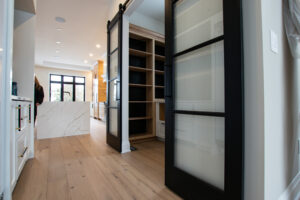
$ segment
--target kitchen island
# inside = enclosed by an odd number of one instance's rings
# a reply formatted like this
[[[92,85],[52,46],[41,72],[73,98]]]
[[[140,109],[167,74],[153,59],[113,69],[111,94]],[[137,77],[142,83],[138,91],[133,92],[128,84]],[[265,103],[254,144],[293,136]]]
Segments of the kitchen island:
[[[37,139],[41,139],[62,137],[79,135],[86,134],[90,133],[90,102],[44,102],[42,105],[38,106],[38,111],[36,127],[37,129]]]

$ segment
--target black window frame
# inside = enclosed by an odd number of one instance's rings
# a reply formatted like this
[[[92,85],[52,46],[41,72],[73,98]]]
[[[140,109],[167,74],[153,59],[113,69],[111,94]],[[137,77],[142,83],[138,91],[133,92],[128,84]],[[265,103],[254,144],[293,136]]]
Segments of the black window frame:
[[[49,77],[49,101],[52,102],[51,99],[51,84],[53,83],[62,85],[61,86],[61,91],[60,98],[60,102],[64,102],[64,85],[72,85],[73,87],[73,89],[72,102],[76,102],[76,86],[79,85],[83,85],[84,87],[83,101],[81,102],[85,102],[86,86],[86,78],[82,76],[63,75],[60,74],[50,74]],[[53,76],[59,76],[61,77],[61,81],[52,81],[51,78]],[[64,81],[64,77],[72,77],[73,79],[73,81],[72,82],[68,82]],[[84,83],[76,83],[76,78],[82,78],[84,79]]]

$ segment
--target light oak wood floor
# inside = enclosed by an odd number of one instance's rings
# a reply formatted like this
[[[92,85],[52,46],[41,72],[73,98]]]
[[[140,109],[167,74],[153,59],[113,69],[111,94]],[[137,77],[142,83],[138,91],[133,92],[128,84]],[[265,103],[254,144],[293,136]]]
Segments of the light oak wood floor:
[[[35,158],[27,162],[17,184],[13,194],[13,200],[79,200],[134,199],[138,200],[143,199],[178,199],[180,198],[164,186],[164,143],[156,141],[134,145],[139,150],[125,154],[120,154],[115,151],[106,144],[105,125],[102,121],[91,120],[91,135],[69,137],[36,141],[35,150]]]

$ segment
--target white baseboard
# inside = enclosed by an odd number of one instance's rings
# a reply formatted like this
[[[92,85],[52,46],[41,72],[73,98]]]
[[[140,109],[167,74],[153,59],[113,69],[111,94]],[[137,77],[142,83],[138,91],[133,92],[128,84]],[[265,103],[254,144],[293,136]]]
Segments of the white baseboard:
[[[165,138],[157,136],[157,140],[162,141],[160,142],[165,142]]]
[[[122,154],[125,153],[131,152],[130,148],[130,144],[128,140],[126,141],[122,141],[122,153],[121,151]]]
[[[278,200],[299,200],[300,198],[300,172],[299,172],[283,193],[279,198]]]

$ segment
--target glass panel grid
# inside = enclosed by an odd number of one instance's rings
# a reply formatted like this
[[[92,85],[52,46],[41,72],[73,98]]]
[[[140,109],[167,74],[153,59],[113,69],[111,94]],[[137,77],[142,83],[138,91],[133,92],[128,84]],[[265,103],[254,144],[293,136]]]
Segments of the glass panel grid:
[[[52,81],[56,81],[61,82],[62,80],[62,76],[58,75],[50,75],[50,80]]]
[[[109,91],[110,89],[109,93],[110,91],[109,98],[110,96],[109,106],[112,107],[116,107],[118,106],[117,101],[117,80],[115,80],[108,83],[110,84]]]
[[[176,167],[209,184],[213,185],[219,189],[224,190],[225,144],[225,118],[216,114],[225,113],[225,84],[224,61],[224,46],[223,41],[214,42],[211,44],[188,52],[186,50],[209,41],[223,35],[223,0],[181,0],[176,3],[174,9],[175,18],[174,35],[174,53],[176,54],[185,51],[182,55],[174,57],[174,75],[175,87],[174,96],[174,109],[180,111],[184,111],[180,114],[175,113],[174,148],[174,163]]]
[[[115,50],[118,46],[118,25],[116,25],[111,29],[110,34],[110,53]]]
[[[62,75],[50,74],[50,88],[51,86],[50,95],[51,96],[50,101],[73,101],[74,98],[75,100],[76,101],[85,101],[84,97],[85,91],[85,77],[80,77],[68,75]],[[61,89],[63,86],[63,95]]]
[[[223,41],[221,41],[180,56],[174,59],[175,67],[175,110],[195,111],[216,112],[225,112],[224,87],[224,52]]]
[[[85,78],[81,77],[76,77],[75,80],[76,83],[85,83]]]
[[[217,37],[223,35],[223,5],[222,0],[185,0],[179,1],[175,4],[175,31],[174,29],[175,41],[174,50],[176,54],[177,53],[187,49],[196,45]]]
[[[83,102],[84,100],[84,85],[76,85],[75,88],[76,93],[74,94],[76,94],[75,97],[75,101],[79,102]]]
[[[192,115],[176,114],[175,117],[175,129],[174,158],[174,163],[176,167],[202,180],[223,190],[224,190],[224,184],[225,176],[224,178],[225,156],[225,121],[223,117],[213,117]]]
[[[73,77],[71,76],[63,76],[63,81],[66,82],[73,82]]]
[[[118,109],[110,108],[109,111],[109,133],[115,136],[118,136]]]
[[[64,101],[67,102],[73,101],[73,84],[64,84]]]
[[[110,57],[110,72],[109,76],[110,75],[109,79],[111,80],[117,77],[118,75],[118,51],[114,52]]]
[[[61,84],[59,83],[51,83],[51,102],[54,102],[61,101]]]

